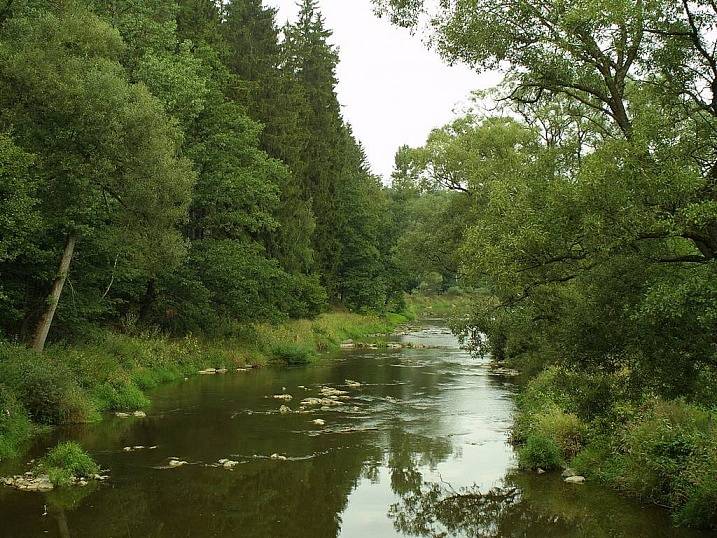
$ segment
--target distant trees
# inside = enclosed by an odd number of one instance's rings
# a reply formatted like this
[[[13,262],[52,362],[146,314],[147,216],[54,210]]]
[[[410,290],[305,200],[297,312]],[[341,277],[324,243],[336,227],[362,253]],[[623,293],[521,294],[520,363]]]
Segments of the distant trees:
[[[701,2],[617,2],[597,3],[457,1],[449,11],[428,3],[391,0],[378,3],[401,24],[416,25],[427,10],[435,17],[434,42],[447,58],[466,62],[479,69],[504,68],[507,77],[495,95],[504,113],[498,117],[468,116],[432,133],[423,148],[403,150],[401,166],[417,185],[462,196],[463,207],[454,211],[466,225],[458,237],[457,256],[443,255],[444,264],[454,260],[464,283],[490,290],[466,327],[482,339],[483,349],[532,367],[563,362],[579,368],[630,372],[637,386],[667,397],[704,395],[704,383],[713,378],[717,361],[715,331],[717,288],[714,241],[717,237],[716,155],[714,27],[717,15],[713,5]],[[399,242],[399,252],[416,252],[400,246],[417,242],[410,229]],[[435,228],[449,243],[456,234]]]

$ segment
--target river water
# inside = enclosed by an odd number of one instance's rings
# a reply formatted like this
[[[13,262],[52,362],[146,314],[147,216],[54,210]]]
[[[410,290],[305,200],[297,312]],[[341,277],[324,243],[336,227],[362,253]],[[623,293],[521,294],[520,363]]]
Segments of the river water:
[[[99,424],[58,431],[37,442],[35,454],[61,439],[78,439],[102,466],[111,470],[111,481],[65,491],[26,493],[0,487],[0,536],[121,537],[286,537],[299,538],[423,536],[555,537],[695,537],[707,535],[673,528],[664,510],[630,501],[595,485],[568,485],[551,473],[541,476],[516,472],[514,452],[507,441],[515,389],[510,379],[492,373],[487,364],[460,350],[456,338],[439,326],[426,326],[401,338],[435,347],[394,351],[350,351],[307,368],[269,368],[219,376],[201,376],[155,390],[147,419],[111,417]],[[307,413],[279,414],[282,403],[297,411],[301,399],[317,396],[325,386],[349,392],[344,406]],[[215,464],[222,458],[239,462],[231,471]],[[186,465],[168,469],[170,457],[187,461]],[[289,403],[272,397],[281,394],[293,395]],[[124,451],[137,445],[148,448]]]

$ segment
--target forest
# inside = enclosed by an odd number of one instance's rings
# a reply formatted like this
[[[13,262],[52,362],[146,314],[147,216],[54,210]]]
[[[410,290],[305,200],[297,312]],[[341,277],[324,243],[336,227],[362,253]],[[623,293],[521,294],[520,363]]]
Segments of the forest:
[[[424,146],[398,148],[390,187],[371,171],[365,152],[343,115],[336,90],[339,55],[315,0],[302,0],[298,20],[279,27],[276,10],[257,0],[60,0],[5,0],[0,10],[0,408],[0,456],[14,453],[37,424],[93,420],[101,410],[134,410],[148,403],[142,391],[201,367],[255,361],[263,353],[295,364],[347,338],[387,330],[401,321],[411,291],[460,294],[467,307],[451,323],[472,351],[525,376],[512,433],[521,467],[527,471],[569,468],[633,497],[671,508],[676,524],[717,528],[717,6],[708,0],[599,0],[569,2],[524,0],[373,0],[377,15],[423,36],[445,61],[503,74],[500,86],[474,94],[471,110],[427,134]],[[239,360],[227,348],[249,340],[254,348]],[[282,333],[285,326],[302,327],[303,335]]]

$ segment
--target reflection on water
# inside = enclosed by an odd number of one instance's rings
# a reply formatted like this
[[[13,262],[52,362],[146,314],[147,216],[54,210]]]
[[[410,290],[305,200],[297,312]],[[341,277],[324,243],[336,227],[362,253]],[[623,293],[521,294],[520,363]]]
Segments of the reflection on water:
[[[0,536],[121,537],[193,537],[216,536],[282,537],[487,536],[623,536],[628,537],[701,536],[670,528],[668,516],[657,508],[641,506],[597,487],[565,485],[558,477],[515,473],[514,453],[507,442],[514,388],[509,380],[492,374],[485,363],[460,350],[454,337],[441,327],[429,327],[402,338],[437,348],[382,352],[352,352],[310,368],[265,370],[194,379],[157,390],[148,419],[109,419],[103,423],[59,432],[37,443],[36,454],[60,438],[77,438],[112,475],[110,482],[78,489],[36,495],[0,488]],[[319,396],[323,386],[348,391],[342,405],[308,408],[306,413],[280,414],[279,407],[285,404],[298,412],[301,400]],[[231,471],[216,465],[221,458],[239,462]],[[171,456],[189,463],[176,469],[166,468]],[[123,451],[124,446],[157,446],[154,450]],[[0,469],[0,475],[23,470],[18,464]],[[289,403],[272,397],[285,392],[294,397]]]

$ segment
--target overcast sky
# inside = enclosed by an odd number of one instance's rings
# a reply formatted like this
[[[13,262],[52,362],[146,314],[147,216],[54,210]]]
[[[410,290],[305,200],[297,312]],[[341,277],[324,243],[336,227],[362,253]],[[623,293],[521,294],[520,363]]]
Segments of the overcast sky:
[[[393,167],[394,156],[398,147],[404,144],[417,146],[423,143],[431,129],[442,126],[454,117],[453,111],[466,104],[472,91],[493,86],[498,78],[494,75],[479,75],[463,66],[448,67],[434,52],[427,50],[420,38],[391,25],[388,20],[378,18],[373,15],[371,0],[319,0],[328,27],[334,31],[333,42],[340,47],[341,62],[338,69],[338,93],[345,119],[353,126],[355,134],[365,147],[374,172],[382,175],[387,182]],[[298,11],[295,0],[265,0],[265,4],[279,7],[279,24],[294,19]]]

